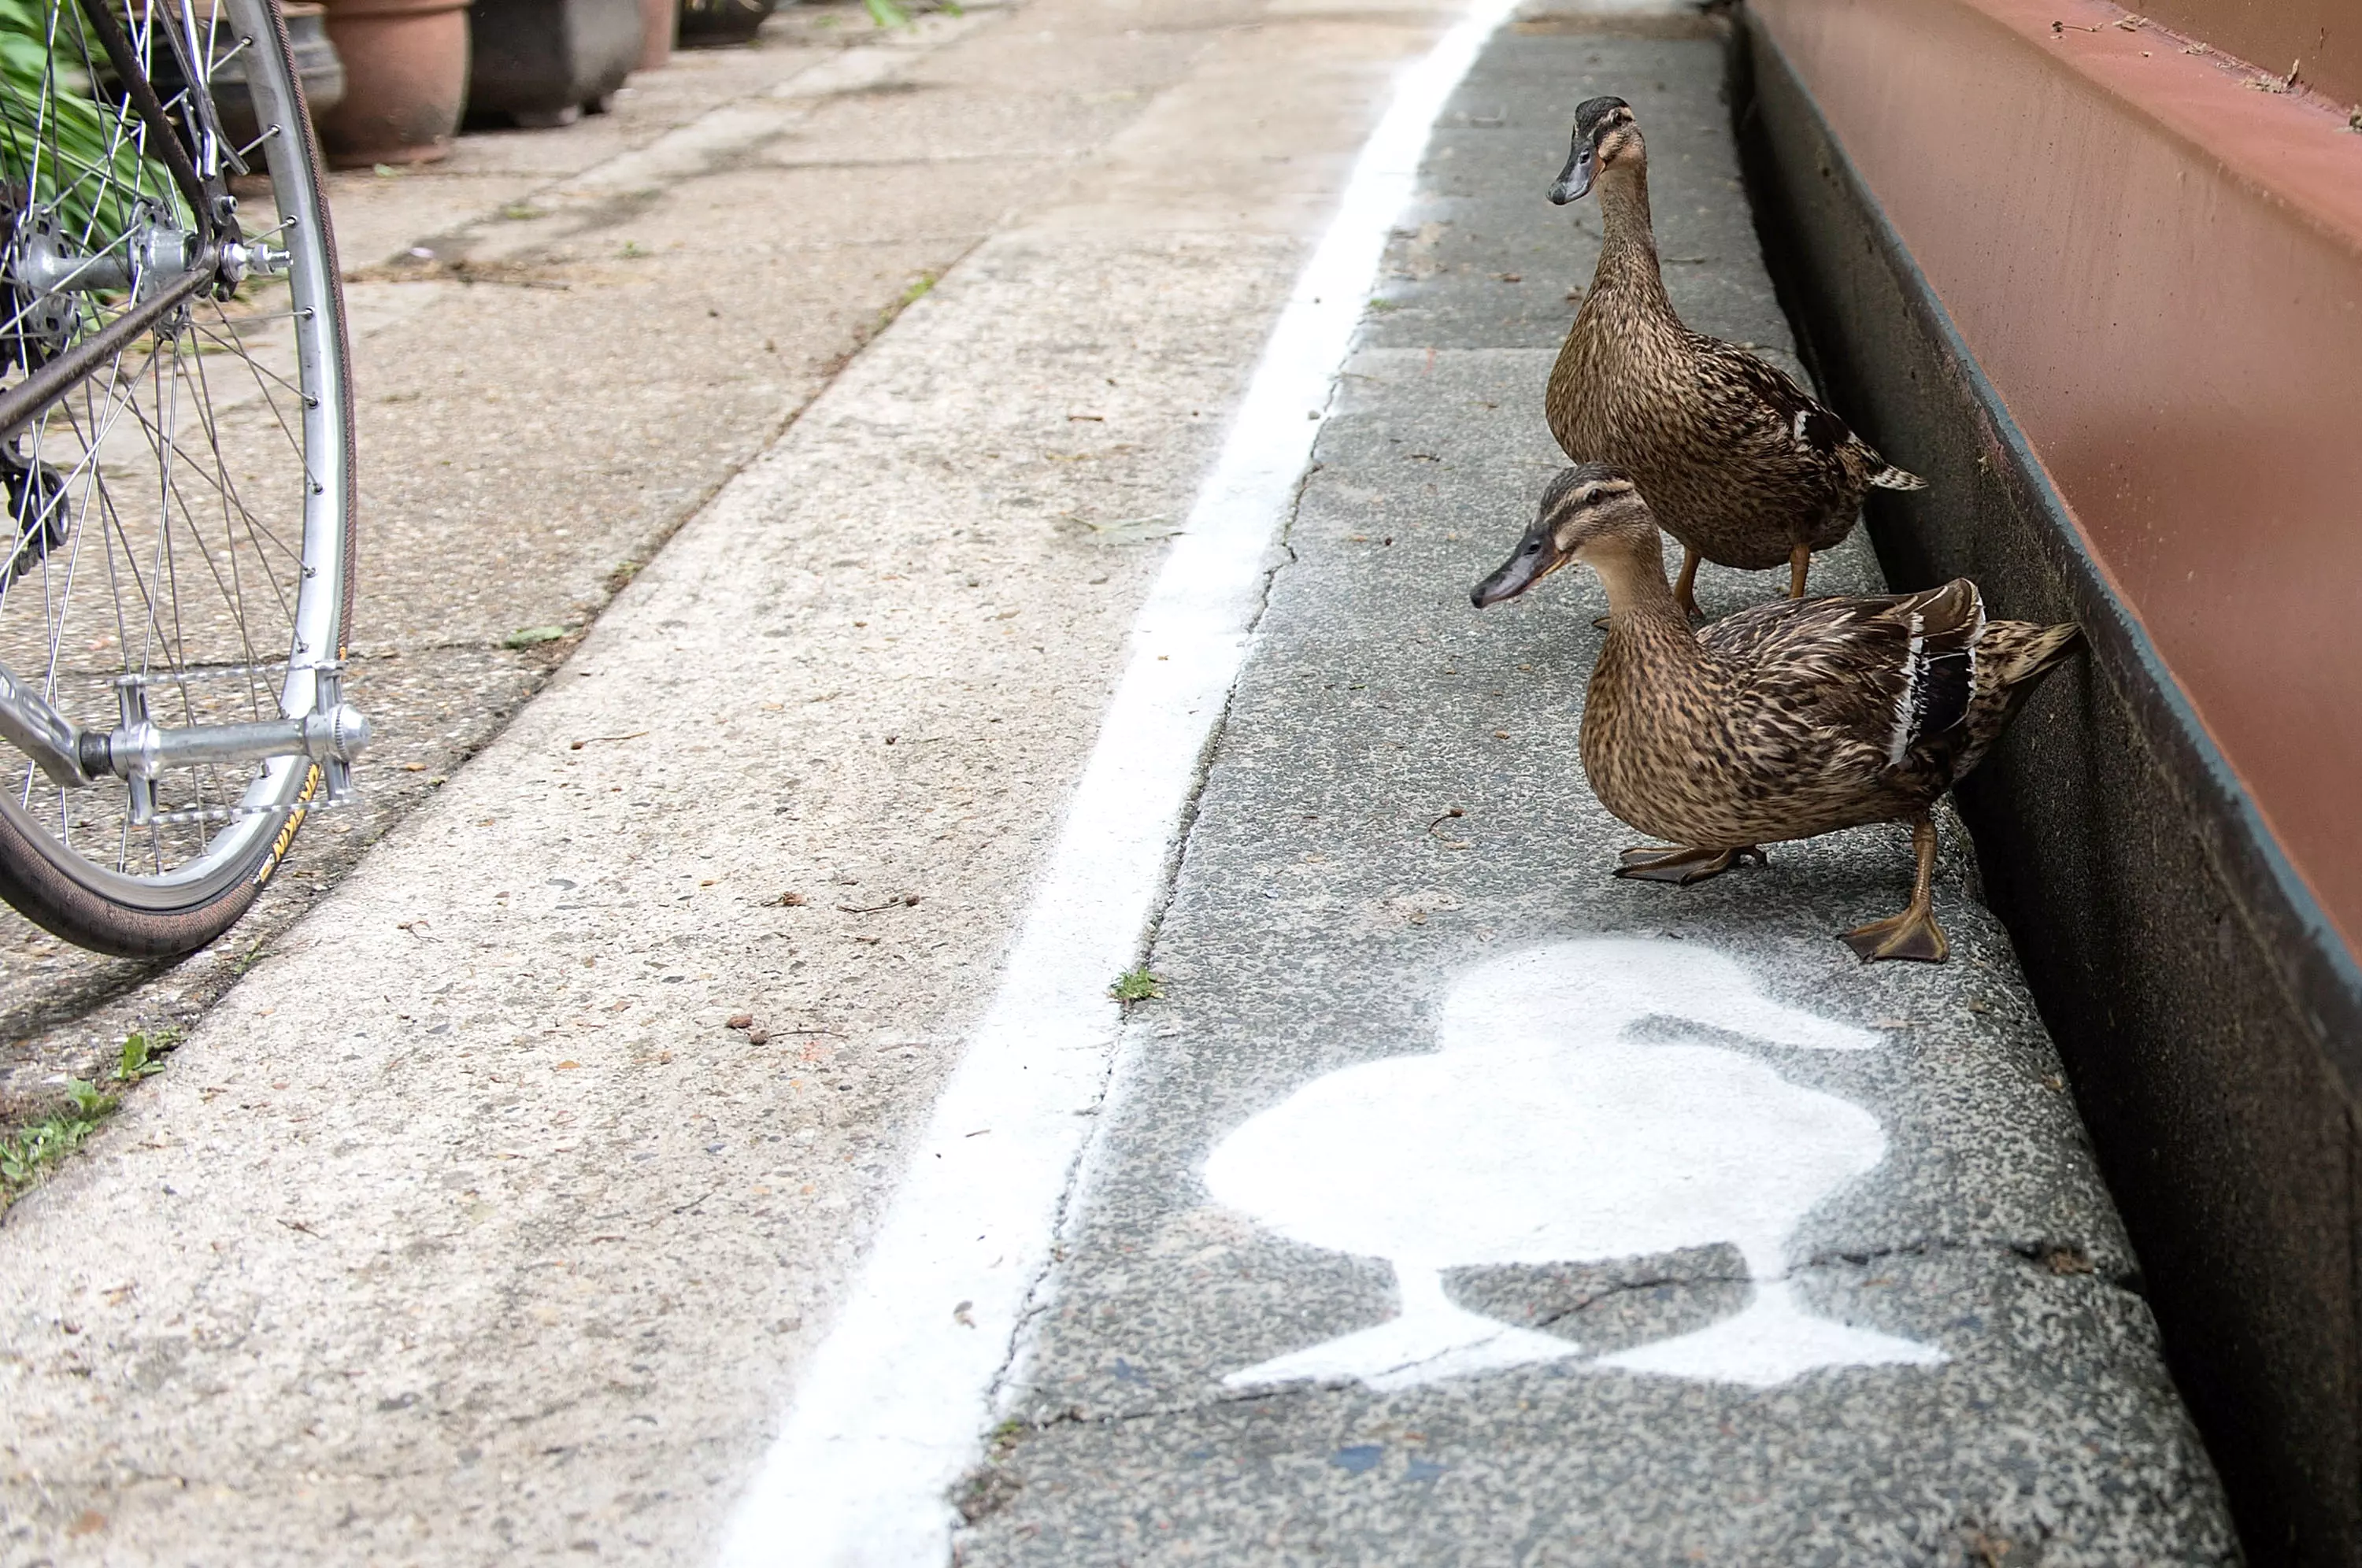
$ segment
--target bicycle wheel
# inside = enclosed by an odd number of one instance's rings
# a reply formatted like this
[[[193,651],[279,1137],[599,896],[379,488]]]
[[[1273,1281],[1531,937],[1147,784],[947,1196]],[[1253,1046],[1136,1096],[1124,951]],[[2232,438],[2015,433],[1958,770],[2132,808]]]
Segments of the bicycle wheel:
[[[0,456],[9,521],[0,530],[0,730],[24,755],[0,751],[0,898],[75,944],[128,957],[182,954],[212,940],[241,915],[265,883],[351,752],[272,745],[270,734],[337,704],[355,564],[352,420],[342,299],[315,149],[276,0],[0,0],[0,221],[5,221]]]

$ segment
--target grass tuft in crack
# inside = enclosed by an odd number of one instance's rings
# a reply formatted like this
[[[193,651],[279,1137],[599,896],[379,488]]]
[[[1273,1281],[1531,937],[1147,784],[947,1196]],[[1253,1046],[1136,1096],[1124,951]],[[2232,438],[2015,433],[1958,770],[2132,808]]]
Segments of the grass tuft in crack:
[[[938,274],[933,271],[922,271],[903,292],[896,301],[882,308],[869,333],[871,337],[885,330],[906,310],[933,289],[938,280]]]
[[[949,1497],[966,1526],[973,1527],[1005,1508],[1022,1489],[1023,1483],[1005,1464],[1029,1430],[1023,1421],[1003,1420],[988,1434],[984,1462],[971,1468],[953,1487]]]
[[[1163,995],[1161,979],[1151,973],[1144,965],[1120,975],[1110,986],[1109,995],[1128,1008],[1139,1003],[1160,999]]]
[[[176,1027],[131,1033],[122,1043],[110,1088],[103,1088],[83,1079],[69,1079],[65,1086],[66,1103],[0,1137],[0,1212],[39,1185],[57,1164],[85,1142],[119,1106],[121,1088],[162,1071],[162,1059],[180,1044],[183,1032]]]

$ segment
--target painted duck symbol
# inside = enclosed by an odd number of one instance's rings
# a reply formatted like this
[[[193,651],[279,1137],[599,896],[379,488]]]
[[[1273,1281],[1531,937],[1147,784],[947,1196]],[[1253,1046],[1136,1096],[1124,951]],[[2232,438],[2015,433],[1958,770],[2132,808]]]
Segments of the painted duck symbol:
[[[1624,1040],[1628,1026],[1650,1018],[1692,1022],[1773,1045],[1840,1052],[1875,1048],[1875,1035],[1772,1000],[1731,958],[1688,942],[1589,938],[1520,950],[1471,970],[1446,999],[1436,1053],[1368,1062],[1324,1076],[1238,1127],[1209,1156],[1204,1177],[1214,1198],[1295,1242],[1389,1259],[1396,1277],[1400,1310],[1391,1320],[1231,1374],[1231,1387],[1355,1378],[1381,1390],[1584,1353],[1579,1343],[1468,1311],[1447,1297],[1446,1268],[1609,1260],[1727,1242],[1745,1259],[1753,1294],[1743,1311],[1703,1329],[1596,1359],[1595,1366],[1769,1387],[1818,1367],[1939,1364],[1938,1349],[1819,1317],[1798,1299],[1789,1276],[1788,1239],[1816,1205],[1882,1163],[1888,1142],[1875,1117],[1849,1100],[1789,1083],[1756,1055],[1701,1043]]]

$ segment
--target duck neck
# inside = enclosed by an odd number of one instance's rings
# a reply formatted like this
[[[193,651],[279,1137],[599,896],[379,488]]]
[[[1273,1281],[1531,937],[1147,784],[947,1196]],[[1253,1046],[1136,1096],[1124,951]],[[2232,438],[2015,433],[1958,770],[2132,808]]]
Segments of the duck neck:
[[[1622,294],[1643,305],[1669,315],[1672,311],[1662,283],[1659,255],[1653,234],[1645,162],[1608,170],[1600,176],[1596,187],[1603,225],[1603,243],[1592,293]]]
[[[1610,603],[1605,662],[1608,659],[1693,660],[1700,651],[1697,640],[1666,579],[1657,530],[1651,526],[1646,533],[1613,539],[1590,553],[1588,560],[1603,581]]]

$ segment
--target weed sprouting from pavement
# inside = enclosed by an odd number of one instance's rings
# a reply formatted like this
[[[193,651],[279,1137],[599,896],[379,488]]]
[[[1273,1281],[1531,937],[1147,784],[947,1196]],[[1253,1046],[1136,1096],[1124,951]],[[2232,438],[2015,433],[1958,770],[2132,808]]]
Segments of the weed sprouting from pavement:
[[[75,1077],[64,1085],[67,1103],[0,1136],[0,1212],[40,1183],[54,1166],[97,1131],[120,1104],[120,1088],[109,1088]],[[133,1032],[121,1044],[112,1082],[126,1087],[163,1070],[162,1058],[178,1046],[185,1032],[175,1026]]]
[[[1127,972],[1118,977],[1109,988],[1109,995],[1128,1008],[1140,1003],[1160,999],[1163,994],[1161,980],[1142,966]]]
[[[185,1032],[176,1027],[167,1027],[149,1031],[138,1032],[127,1036],[122,1045],[116,1075],[118,1081],[127,1084],[163,1071],[163,1058],[178,1046]]]
[[[0,1209],[4,1209],[40,1181],[50,1168],[86,1140],[115,1109],[115,1099],[84,1080],[70,1079],[65,1087],[70,1103],[0,1139]]]
[[[869,332],[873,337],[889,326],[911,305],[929,293],[938,281],[938,274],[933,271],[922,271],[903,292],[896,301],[880,310],[876,323]]]

